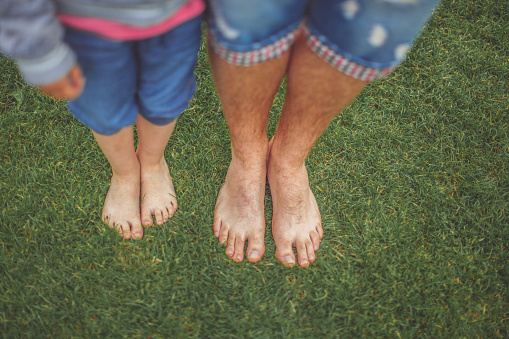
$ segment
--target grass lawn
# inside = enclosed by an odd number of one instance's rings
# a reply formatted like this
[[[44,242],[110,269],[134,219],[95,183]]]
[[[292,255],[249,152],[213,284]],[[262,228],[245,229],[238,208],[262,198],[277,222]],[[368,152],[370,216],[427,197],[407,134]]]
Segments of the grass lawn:
[[[260,262],[235,264],[227,257],[211,231],[215,198],[225,176],[230,159],[229,136],[203,45],[196,73],[199,88],[188,109],[181,117],[166,152],[179,201],[179,211],[167,224],[146,229],[142,241],[126,241],[101,223],[100,213],[110,176],[110,168],[88,129],[74,119],[63,102],[55,102],[26,85],[12,62],[0,58],[0,331],[2,338],[79,337],[319,338],[324,337],[472,337],[501,338],[509,336],[509,216],[509,2],[502,0],[447,0],[441,5],[411,51],[407,60],[392,74],[368,85],[365,91],[331,123],[310,154],[307,162],[311,185],[321,209],[326,234],[315,263],[307,269],[283,267],[275,258],[270,226],[272,214],[270,192],[266,193],[267,253]],[[267,131],[273,135],[284,99],[284,83],[275,99]]]

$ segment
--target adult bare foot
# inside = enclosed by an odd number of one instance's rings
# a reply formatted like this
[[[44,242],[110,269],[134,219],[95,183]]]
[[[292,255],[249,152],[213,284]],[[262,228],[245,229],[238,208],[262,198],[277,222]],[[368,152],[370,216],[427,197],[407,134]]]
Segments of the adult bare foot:
[[[173,216],[177,208],[177,203],[175,191],[166,161],[162,158],[158,164],[154,165],[149,165],[145,164],[140,159],[141,167],[141,218],[143,226],[152,226],[153,222],[152,217],[154,217],[157,224],[161,225],[166,222]]]
[[[273,204],[273,210],[272,231],[276,247],[276,255],[279,261],[288,267],[293,267],[296,261],[293,246],[297,251],[299,266],[306,267],[317,258],[315,253],[318,249],[323,235],[320,211],[315,198],[309,186],[307,171],[304,164],[296,169],[280,163],[270,155],[268,166],[268,178]]]
[[[143,236],[143,229],[140,218],[139,205],[140,184],[139,179],[139,168],[133,176],[121,176],[113,174],[108,192],[105,199],[102,214],[102,219],[109,227],[116,228],[120,235],[126,239],[141,239]]]
[[[214,235],[218,238],[220,242],[227,245],[225,253],[236,262],[243,262],[245,242],[249,242],[246,251],[249,262],[258,262],[262,257],[265,251],[264,237],[265,233],[264,201],[266,177],[265,155],[263,155],[254,167],[243,165],[240,161],[232,160],[226,176],[225,182],[219,192],[215,206],[213,226]]]

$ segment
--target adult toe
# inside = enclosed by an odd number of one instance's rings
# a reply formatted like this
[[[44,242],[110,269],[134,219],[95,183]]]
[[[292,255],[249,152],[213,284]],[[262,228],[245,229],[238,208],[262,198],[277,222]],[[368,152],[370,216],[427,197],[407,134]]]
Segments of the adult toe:
[[[224,225],[222,225],[218,232],[218,239],[221,244],[227,244],[228,238],[228,233],[229,235],[228,228]]]
[[[248,244],[246,254],[247,252],[247,257],[250,262],[258,262],[262,257],[265,251],[265,248],[263,236],[261,237],[253,235],[248,238]]]
[[[323,226],[322,228],[322,223],[320,223],[316,226],[316,230],[321,240],[322,239],[324,235]]]
[[[225,252],[229,257],[233,258],[235,247],[235,238],[233,234],[229,234],[228,236],[227,245]]]
[[[244,258],[244,253],[245,241],[241,236],[237,236],[235,240],[234,250],[233,259],[236,262],[242,262]]]
[[[298,240],[296,245],[298,260],[300,266],[302,267],[306,267],[310,264],[307,251],[306,241],[304,240]],[[311,242],[309,239],[309,243],[311,244]]]
[[[293,267],[295,264],[295,255],[293,251],[292,242],[288,240],[280,240],[276,245],[276,255],[278,259],[284,266],[289,267]]]
[[[314,262],[316,258],[313,242],[310,240],[306,242],[306,246],[307,256],[309,260],[310,263]]]
[[[318,250],[320,245],[321,239],[317,231],[313,231],[310,233],[310,237],[312,244],[312,248],[316,251]]]
[[[221,218],[214,215],[213,224],[213,232],[215,236],[219,238],[220,234],[220,230],[221,228],[222,222]]]

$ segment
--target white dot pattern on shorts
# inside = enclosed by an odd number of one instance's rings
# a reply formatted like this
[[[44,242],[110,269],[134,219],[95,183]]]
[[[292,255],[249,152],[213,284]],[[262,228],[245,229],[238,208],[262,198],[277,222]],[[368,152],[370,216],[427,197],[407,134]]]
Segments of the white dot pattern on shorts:
[[[388,33],[386,29],[380,24],[376,24],[372,27],[369,38],[368,39],[369,44],[373,46],[374,47],[378,47],[382,46],[385,42],[388,36]]]
[[[409,49],[410,49],[410,45],[408,44],[398,44],[400,45],[396,46],[394,53],[395,53],[395,56],[398,61],[403,59],[406,55]]]
[[[228,25],[224,17],[217,8],[214,12],[216,19],[216,23],[219,30],[227,39],[233,40],[239,37],[241,32],[237,30]]]
[[[360,9],[360,7],[359,3],[355,0],[347,0],[341,4],[341,6],[343,13],[344,17],[349,20],[353,19],[357,13]]]
[[[306,25],[304,29],[306,36],[306,40],[308,45],[315,53],[332,66],[341,72],[360,80],[365,81],[372,81],[382,77],[391,72],[393,68],[392,66],[380,69],[372,67],[367,67],[350,60],[348,58],[337,52],[322,41],[322,38],[311,33],[311,32]]]

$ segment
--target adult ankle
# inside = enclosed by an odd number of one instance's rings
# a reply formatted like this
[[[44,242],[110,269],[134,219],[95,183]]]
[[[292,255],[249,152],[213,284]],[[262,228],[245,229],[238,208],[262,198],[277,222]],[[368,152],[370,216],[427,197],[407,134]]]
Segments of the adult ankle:
[[[305,168],[305,158],[295,157],[290,154],[285,154],[271,149],[268,160],[268,167],[271,171],[284,172],[294,173],[295,171],[299,171]]]
[[[244,166],[261,166],[265,164],[268,148],[268,143],[264,144],[258,145],[251,145],[254,147],[244,147],[240,149],[239,148],[235,149],[232,146],[232,162],[235,162]]]

